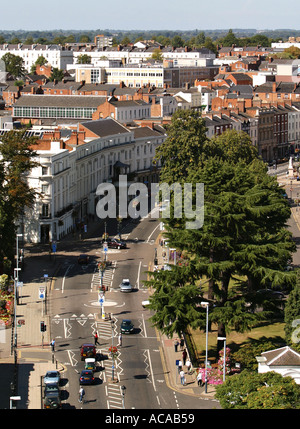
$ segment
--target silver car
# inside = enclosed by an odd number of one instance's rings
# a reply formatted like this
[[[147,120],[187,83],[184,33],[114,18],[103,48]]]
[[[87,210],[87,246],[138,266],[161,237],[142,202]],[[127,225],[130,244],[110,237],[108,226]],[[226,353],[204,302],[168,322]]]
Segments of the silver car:
[[[120,291],[123,292],[131,292],[132,290],[132,286],[129,280],[130,279],[123,279],[122,283],[120,285]]]
[[[60,381],[60,374],[58,371],[52,370],[54,371],[47,371],[46,375],[44,377],[44,383],[45,385],[50,384],[55,385],[53,384],[57,384],[58,385]]]

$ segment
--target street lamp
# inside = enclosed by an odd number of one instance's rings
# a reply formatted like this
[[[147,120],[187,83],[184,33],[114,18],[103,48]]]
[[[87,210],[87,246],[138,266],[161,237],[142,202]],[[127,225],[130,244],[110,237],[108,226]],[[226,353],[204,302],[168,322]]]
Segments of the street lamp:
[[[207,393],[207,373],[208,355],[208,321],[209,303],[207,302],[200,302],[201,306],[205,308],[206,306],[206,350],[205,367],[205,393]]]
[[[224,349],[223,366],[223,382],[225,382],[225,378],[226,366],[225,362],[226,360],[226,337],[217,337],[217,340],[224,341]]]
[[[17,277],[16,275],[17,279],[17,286],[19,282],[19,276],[18,272],[20,271],[19,266],[19,254],[18,239],[19,237],[23,237],[23,234],[16,234],[16,263]],[[16,300],[16,295],[15,298]]]

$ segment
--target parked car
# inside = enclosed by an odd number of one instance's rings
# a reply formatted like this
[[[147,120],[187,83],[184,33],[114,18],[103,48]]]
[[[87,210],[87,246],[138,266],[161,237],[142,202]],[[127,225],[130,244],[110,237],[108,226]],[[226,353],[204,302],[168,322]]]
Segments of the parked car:
[[[80,254],[78,257],[78,263],[81,264],[88,264],[89,260],[89,256],[85,254]]]
[[[133,333],[134,327],[134,326],[131,321],[132,320],[127,319],[123,319],[121,323],[121,325],[120,330],[121,328],[121,333],[128,334]]]
[[[261,289],[257,291],[257,293],[266,299],[271,299],[269,298],[278,299],[283,299],[285,296],[282,292],[270,289]]]
[[[90,343],[85,343],[81,345],[80,349],[81,355],[81,359],[82,361],[86,359],[84,358],[95,358],[96,356],[96,349],[94,344]]]
[[[95,382],[94,374],[92,370],[83,370],[81,373],[79,380],[80,385],[87,384],[87,385],[94,384]]]
[[[57,371],[53,370],[51,371],[47,371],[44,377],[44,383],[45,385],[50,384],[55,384],[59,385],[60,381],[60,373]]]
[[[110,248],[123,249],[127,247],[127,245],[125,241],[120,240],[116,238],[108,238],[105,240],[103,240],[103,243],[107,242],[107,247]]]
[[[61,408],[61,397],[60,390],[57,384],[47,384],[45,387],[44,392],[43,403],[43,407],[46,409],[56,409]]]
[[[130,279],[123,279],[122,283],[120,284],[120,288],[121,292],[131,292],[132,290],[132,286],[129,280]]]

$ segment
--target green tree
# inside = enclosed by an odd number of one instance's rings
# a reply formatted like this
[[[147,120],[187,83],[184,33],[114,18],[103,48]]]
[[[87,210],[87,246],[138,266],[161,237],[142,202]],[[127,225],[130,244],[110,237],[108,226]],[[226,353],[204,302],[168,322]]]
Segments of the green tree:
[[[60,69],[54,67],[49,78],[50,81],[61,81],[64,77],[64,71]]]
[[[20,56],[12,54],[8,52],[2,56],[2,60],[4,61],[6,70],[9,73],[15,78],[21,78],[25,76],[26,71],[24,67],[24,62],[22,58]]]
[[[31,69],[31,73],[35,73],[36,69],[36,67],[37,65],[42,66],[48,63],[48,60],[42,55],[40,55],[37,59],[33,65],[32,63]]]
[[[152,57],[151,58],[157,61],[163,61],[163,57],[162,53],[160,49],[155,49],[152,54]]]
[[[82,34],[79,39],[79,42],[82,43],[87,43],[91,42],[91,40],[89,36],[84,34]]]
[[[237,39],[235,35],[232,30],[233,29],[229,29],[228,33],[227,34],[224,38],[221,39],[223,46],[227,46],[229,47],[233,45],[234,44],[238,46],[239,46],[239,42],[238,37]]]
[[[36,144],[36,137],[26,137],[25,131],[10,131],[1,136],[0,151],[0,225],[0,272],[3,272],[4,261],[7,257],[13,267],[14,260],[14,251],[16,227],[16,223],[24,208],[32,206],[35,198],[36,192],[30,188],[25,177],[31,169],[37,165],[33,158],[35,153],[30,146]]]
[[[300,388],[291,377],[283,377],[279,374],[272,372],[261,374],[245,371],[241,373],[227,378],[226,382],[216,387],[216,393],[215,397],[219,400],[223,409],[300,409]]]
[[[178,35],[174,36],[171,40],[171,45],[175,48],[181,47],[185,46],[185,41]]]
[[[77,64],[91,64],[91,56],[86,54],[82,54],[77,57]]]
[[[122,39],[121,44],[126,46],[127,45],[131,43],[131,41],[129,37],[126,36]]]
[[[34,40],[32,36],[28,36],[24,42],[25,45],[30,45],[34,44]]]
[[[210,37],[206,37],[206,38],[205,42],[204,47],[208,49],[216,54],[217,54],[217,49],[216,45],[212,40]]]
[[[177,202],[171,194],[170,209],[170,218],[164,218],[169,244],[184,253],[188,260],[186,279],[197,276],[198,282],[203,276],[209,280],[208,294],[207,298],[211,301],[210,320],[218,324],[218,336],[224,336],[231,331],[244,332],[251,329],[258,320],[271,314],[264,312],[256,312],[256,291],[270,282],[276,285],[293,282],[293,274],[284,272],[284,268],[295,246],[291,239],[291,235],[285,228],[285,224],[290,215],[290,210],[275,179],[267,175],[265,164],[257,159],[257,153],[247,134],[231,131],[209,141],[206,137],[204,122],[199,113],[191,111],[176,111],[167,130],[168,137],[157,151],[157,157],[162,161],[161,180],[169,185],[190,183],[194,185],[193,202],[196,198],[195,185],[203,182],[205,199],[204,210],[204,223],[200,229],[187,229],[185,215],[181,218],[174,216]],[[205,315],[201,309],[197,308],[198,316],[190,320],[191,327],[202,327]],[[158,279],[170,283],[172,276],[177,273],[172,269],[167,278]],[[153,309],[158,302],[152,301]],[[161,316],[157,313],[156,320]],[[243,280],[237,281],[238,276]],[[179,293],[183,291],[181,286]],[[167,305],[164,312],[168,310]]]

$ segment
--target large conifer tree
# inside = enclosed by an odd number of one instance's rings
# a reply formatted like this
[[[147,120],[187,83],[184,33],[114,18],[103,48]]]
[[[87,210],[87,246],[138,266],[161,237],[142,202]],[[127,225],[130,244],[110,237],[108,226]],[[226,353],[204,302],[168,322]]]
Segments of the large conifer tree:
[[[218,324],[218,335],[223,336],[232,330],[243,332],[250,329],[256,322],[258,317],[264,317],[264,312],[255,312],[256,295],[255,291],[266,286],[289,284],[293,281],[293,274],[283,271],[294,248],[290,233],[286,230],[285,225],[290,215],[290,210],[280,191],[275,179],[268,176],[265,165],[258,159],[256,150],[247,134],[230,131],[210,140],[206,139],[204,122],[199,114],[189,111],[182,112],[178,111],[167,131],[168,137],[158,151],[158,156],[162,161],[161,182],[174,183],[204,183],[204,225],[199,229],[185,229],[186,220],[184,216],[180,219],[173,217],[174,209],[174,202],[171,198],[171,217],[165,221],[169,245],[183,251],[189,262],[184,268],[181,285],[174,280],[182,268],[177,267],[163,274],[155,274],[156,291],[165,290],[163,309],[157,292],[152,295],[151,306],[156,312],[153,322],[166,333],[173,331],[179,333],[176,327],[189,324],[194,327],[204,327],[204,315],[199,305],[202,291],[196,288],[196,281],[205,276],[209,282],[209,289],[206,297],[210,302],[210,320]],[[178,296],[181,296],[181,311],[168,319],[168,309],[177,306]],[[243,276],[244,280],[230,288],[230,282],[238,276]],[[186,291],[186,287],[192,292],[184,310]],[[169,326],[173,323],[173,329]]]

